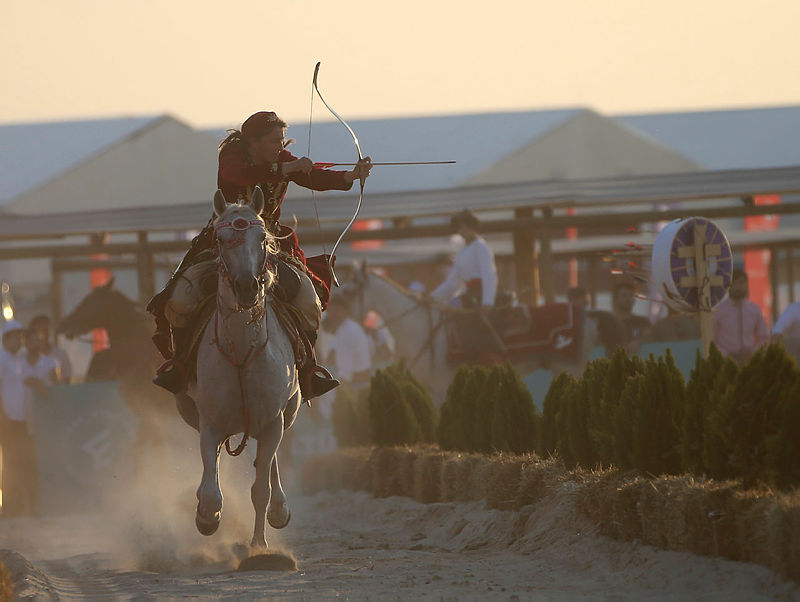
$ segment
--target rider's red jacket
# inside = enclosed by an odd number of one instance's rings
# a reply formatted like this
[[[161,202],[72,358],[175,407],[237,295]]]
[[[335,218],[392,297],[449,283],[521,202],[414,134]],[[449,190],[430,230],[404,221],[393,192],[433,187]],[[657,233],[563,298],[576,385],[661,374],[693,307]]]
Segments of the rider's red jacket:
[[[277,163],[252,164],[243,144],[239,142],[233,142],[223,147],[219,154],[218,185],[228,202],[234,202],[239,199],[248,199],[257,184],[261,187],[265,196],[265,208],[261,215],[273,233],[280,237],[280,248],[306,265],[311,277],[324,287],[326,293],[330,291],[331,279],[325,256],[306,257],[299,244],[296,233],[290,228],[279,223],[281,205],[285,197],[289,181],[316,191],[335,190],[350,190],[353,182],[347,183],[343,175],[348,172],[314,168],[310,174],[296,173],[283,175],[281,163],[297,160],[295,156],[285,149],[281,152]],[[327,294],[320,296],[324,308],[327,303]]]

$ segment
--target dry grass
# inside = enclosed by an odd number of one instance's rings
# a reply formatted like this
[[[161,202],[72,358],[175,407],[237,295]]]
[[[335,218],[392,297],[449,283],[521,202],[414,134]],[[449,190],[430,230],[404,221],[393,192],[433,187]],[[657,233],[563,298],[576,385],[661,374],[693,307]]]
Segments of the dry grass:
[[[13,600],[13,584],[11,575],[4,563],[0,560],[0,601],[4,602]]]
[[[557,458],[541,459],[534,455],[515,456],[506,454],[484,455],[441,451],[433,445],[419,448],[359,448],[342,450],[332,455],[316,458],[305,465],[302,476],[303,490],[307,493],[345,488],[370,491],[375,497],[404,496],[425,503],[486,500],[489,509],[516,510],[536,503],[567,479],[580,484],[577,496],[579,509],[596,523],[604,534],[623,540],[637,540],[669,550],[686,550],[699,554],[768,565],[783,575],[800,582],[800,491],[782,493],[767,489],[744,490],[738,481],[703,481],[687,476],[649,478],[612,469],[597,471],[567,470]]]

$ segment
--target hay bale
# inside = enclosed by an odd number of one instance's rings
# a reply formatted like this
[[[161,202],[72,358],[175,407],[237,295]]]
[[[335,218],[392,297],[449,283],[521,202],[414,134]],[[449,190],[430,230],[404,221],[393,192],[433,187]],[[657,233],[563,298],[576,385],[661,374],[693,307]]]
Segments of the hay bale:
[[[519,507],[534,504],[540,500],[559,482],[563,479],[565,469],[562,462],[554,456],[543,461],[534,455],[522,456],[523,460],[519,476],[517,495]]]
[[[369,465],[369,461],[372,449],[368,447],[358,447],[341,450],[338,453],[340,469],[339,474],[341,481],[342,487],[357,491],[372,491],[373,487],[372,480],[372,472]]]
[[[414,463],[414,479],[412,491],[412,498],[422,503],[434,503],[442,501],[441,495],[442,471],[445,459],[445,453],[436,450],[432,448],[421,451],[418,455]]]
[[[380,447],[374,449],[371,454],[369,462],[372,468],[372,489],[374,497],[406,496],[410,497],[413,490],[413,466],[416,453],[408,447]]]
[[[521,470],[526,463],[524,456],[501,454],[493,457],[488,465],[488,473],[485,480],[487,507],[491,509],[510,510],[517,510],[521,506],[519,496]]]
[[[482,454],[475,454],[468,457],[463,466],[465,487],[462,490],[462,496],[459,501],[480,501],[487,498],[489,494],[489,480],[492,475],[492,470],[495,464],[494,457],[488,457]]]

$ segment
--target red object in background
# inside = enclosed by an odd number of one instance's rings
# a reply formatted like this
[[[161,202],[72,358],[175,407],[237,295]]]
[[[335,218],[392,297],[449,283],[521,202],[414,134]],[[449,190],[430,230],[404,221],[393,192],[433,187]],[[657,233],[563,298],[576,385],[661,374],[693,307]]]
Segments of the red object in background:
[[[112,276],[110,270],[103,268],[90,269],[90,290],[108,283]],[[95,353],[104,349],[107,349],[110,345],[107,331],[104,329],[96,329],[92,330],[93,350]],[[109,241],[109,236],[104,234],[99,236],[92,236],[91,243],[105,243]],[[106,260],[110,257],[106,254],[95,254],[90,256],[90,260]]]
[[[578,286],[578,262],[576,258],[570,258],[568,265],[569,288]],[[578,232],[576,227],[567,227],[565,235],[568,240],[577,240],[578,236]],[[566,210],[567,215],[571,216],[575,216],[575,209],[571,207]]]
[[[359,231],[380,230],[383,226],[383,220],[373,219],[371,220],[359,220],[355,221],[352,227],[352,230]],[[356,241],[351,243],[351,249],[356,250],[363,251],[381,248],[385,246],[385,241],[381,240],[365,240],[361,241]]]
[[[771,251],[764,249],[748,250],[744,252],[744,260],[745,270],[748,276],[749,290],[749,299],[756,303],[761,309],[767,324],[771,324],[773,301],[769,270],[771,258]],[[744,217],[744,231],[773,231],[778,229],[780,215],[759,215]],[[773,205],[782,203],[780,195],[759,195],[754,197],[755,205]]]

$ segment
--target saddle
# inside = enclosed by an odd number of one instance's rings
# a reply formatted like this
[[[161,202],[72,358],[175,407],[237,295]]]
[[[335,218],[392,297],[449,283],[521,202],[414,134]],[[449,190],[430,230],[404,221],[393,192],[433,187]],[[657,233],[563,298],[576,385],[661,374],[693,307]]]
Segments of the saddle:
[[[577,359],[581,351],[582,319],[580,310],[567,303],[554,303],[536,307],[527,305],[494,308],[484,317],[476,312],[448,312],[446,319],[446,328],[448,343],[448,360],[454,363],[464,363],[486,355],[499,356],[506,360],[513,361],[537,354],[555,354],[571,359]]]
[[[186,358],[184,362],[187,381],[196,381],[197,354],[199,345],[216,309],[216,294],[206,296],[190,317],[185,332],[187,343],[184,348],[186,352]],[[299,368],[304,365],[313,354],[313,348],[311,343],[300,326],[302,320],[297,309],[276,297],[272,297],[270,304],[277,317],[280,324],[291,341],[296,363]]]

